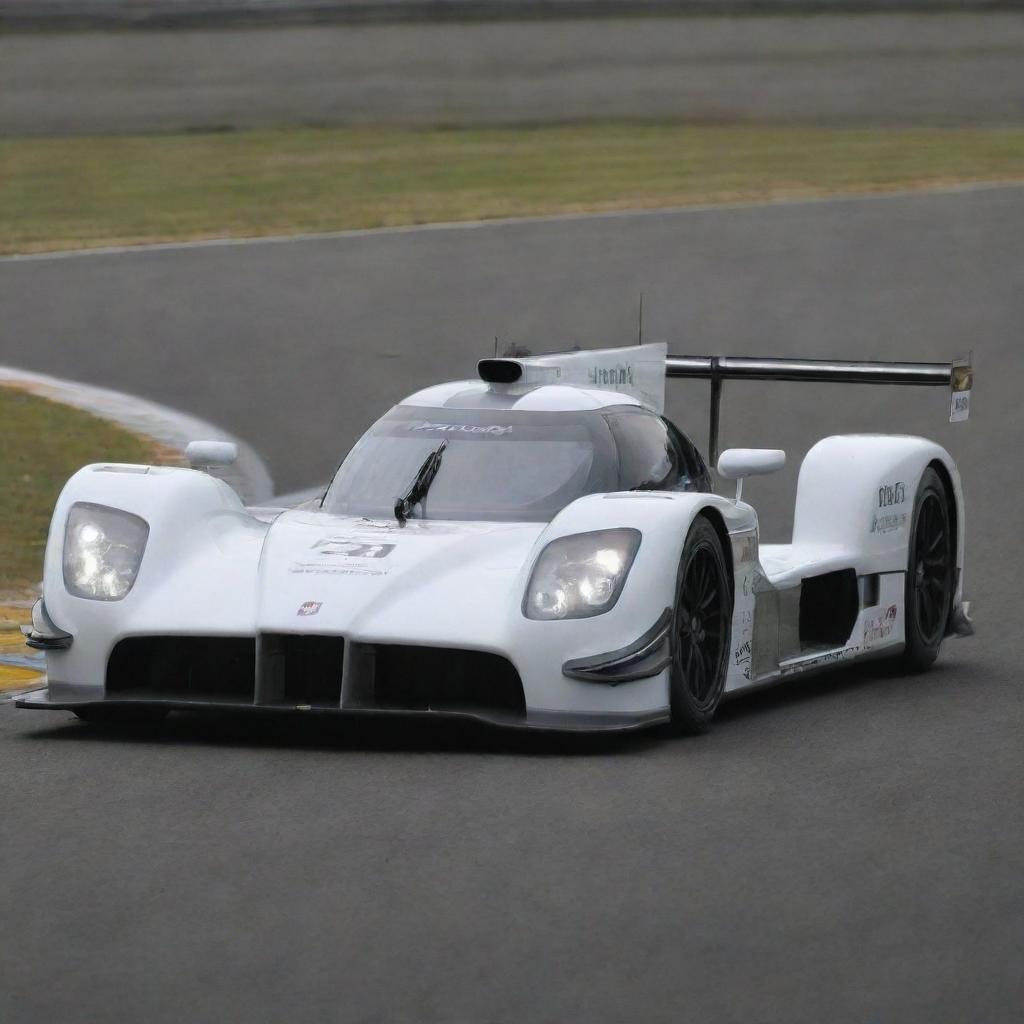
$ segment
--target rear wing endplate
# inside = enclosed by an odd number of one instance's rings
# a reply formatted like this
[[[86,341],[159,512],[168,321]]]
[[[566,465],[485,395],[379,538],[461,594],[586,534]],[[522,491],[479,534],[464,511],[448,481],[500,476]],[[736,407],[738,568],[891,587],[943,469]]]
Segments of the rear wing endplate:
[[[666,359],[666,378],[709,379],[711,386],[709,437],[709,463],[715,464],[718,454],[720,405],[723,381],[728,380],[769,381],[794,381],[949,387],[951,391],[950,422],[965,421],[969,415],[973,370],[970,357],[957,359],[949,363],[925,363],[813,360],[782,358],[682,356],[668,355]]]

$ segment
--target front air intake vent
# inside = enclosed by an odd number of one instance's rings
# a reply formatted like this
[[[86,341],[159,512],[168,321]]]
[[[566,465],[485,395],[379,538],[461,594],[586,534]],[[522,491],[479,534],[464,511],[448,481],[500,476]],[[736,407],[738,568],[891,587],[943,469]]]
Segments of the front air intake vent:
[[[525,715],[525,699],[520,677],[512,663],[500,655],[480,651],[416,646],[354,644],[351,665],[352,677],[347,684],[346,706],[387,709],[467,711],[484,709],[514,716]]]
[[[301,634],[262,634],[261,645],[258,703],[271,705],[337,708],[340,703],[343,672],[345,642],[344,637]]]
[[[125,639],[116,645],[108,661],[106,684],[106,694],[110,697],[191,701],[204,703],[251,704],[254,696],[255,672],[255,642],[253,637],[212,637],[150,636]]]

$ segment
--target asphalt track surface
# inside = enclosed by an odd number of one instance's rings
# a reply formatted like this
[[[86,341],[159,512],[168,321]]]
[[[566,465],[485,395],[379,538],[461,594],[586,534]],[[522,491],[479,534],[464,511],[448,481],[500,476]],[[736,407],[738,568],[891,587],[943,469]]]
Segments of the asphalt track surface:
[[[494,331],[515,342],[609,344],[634,337],[636,293],[645,290],[645,333],[681,351],[941,359],[973,346],[978,375],[970,423],[946,425],[947,395],[929,391],[793,385],[726,386],[724,441],[787,447],[792,462],[783,475],[748,485],[769,537],[785,538],[799,457],[823,433],[861,429],[921,432],[947,443],[961,465],[968,498],[968,591],[976,603],[977,637],[947,643],[934,670],[916,678],[870,668],[791,684],[728,704],[707,737],[679,740],[656,735],[564,741],[466,728],[173,718],[161,733],[126,738],[92,730],[64,714],[0,709],[0,1021],[34,1021],[786,1022],[1016,1022],[1024,1005],[1024,852],[1020,586],[1024,189],[954,193],[0,263],[0,360],[136,390],[220,421],[263,449],[284,486],[322,476],[361,426],[403,391],[463,372],[492,348]],[[700,386],[674,388],[671,410],[699,439],[706,399]]]
[[[1018,124],[1024,114],[1024,15],[1005,11],[559,20],[463,23],[348,25],[51,33],[0,33],[0,135],[155,131],[307,123],[363,123],[475,125],[619,118],[824,122],[828,124]]]

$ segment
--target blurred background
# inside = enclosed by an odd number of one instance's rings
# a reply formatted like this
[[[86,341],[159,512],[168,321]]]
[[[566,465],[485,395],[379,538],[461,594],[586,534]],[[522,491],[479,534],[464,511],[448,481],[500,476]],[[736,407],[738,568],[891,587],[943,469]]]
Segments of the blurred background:
[[[0,303],[0,361],[135,393],[220,423],[264,453],[280,490],[320,484],[369,421],[403,394],[440,378],[465,376],[498,339],[534,350],[632,341],[643,291],[647,340],[666,340],[674,352],[945,359],[973,347],[983,359],[986,335],[1003,325],[1017,285],[1019,193],[993,187],[1024,178],[1024,19],[1017,3],[980,0],[694,0],[655,2],[600,0],[0,0]],[[836,398],[798,389],[766,393],[766,409],[783,412],[735,441],[794,445],[791,471],[765,486],[767,528],[784,536],[804,428]],[[589,212],[616,214],[603,219],[404,232],[409,226]],[[675,389],[671,412],[699,439],[704,428],[704,388]],[[843,427],[881,427],[892,397],[859,394]],[[400,233],[254,245],[241,239],[382,228]],[[627,214],[697,206],[704,212]]]
[[[722,445],[786,448],[786,471],[747,485],[766,540],[788,540],[800,458],[819,437],[842,431],[913,432],[947,444],[962,471],[967,499],[967,588],[985,635],[949,648],[928,680],[864,672],[735,702],[707,739],[664,744],[648,736],[599,748],[420,733],[331,735],[173,725],[164,738],[121,741],[0,705],[4,885],[0,894],[0,1020],[356,1020],[919,1022],[1019,1021],[1021,991],[1020,530],[1006,506],[1018,493],[1024,364],[1024,11],[1009,0],[0,0],[0,692],[37,677],[17,630],[35,596],[51,507],[65,479],[86,461],[175,461],[181,454],[102,413],[122,406],[27,381],[11,367],[135,395],[207,421],[248,442],[266,462],[279,494],[322,484],[362,431],[400,397],[433,382],[472,376],[477,359],[512,344],[538,351],[629,344],[642,334],[677,353],[944,361],[973,350],[977,375],[969,424],[950,425],[943,389],[726,384]],[[668,414],[705,446],[707,386],[670,382]]]

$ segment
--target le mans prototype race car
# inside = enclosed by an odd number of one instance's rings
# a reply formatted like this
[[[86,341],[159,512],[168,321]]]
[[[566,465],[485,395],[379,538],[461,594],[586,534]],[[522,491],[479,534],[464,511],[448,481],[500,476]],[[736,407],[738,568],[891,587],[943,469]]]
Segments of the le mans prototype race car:
[[[248,508],[210,468],[231,459],[232,446],[207,442],[189,446],[194,469],[98,464],[73,475],[56,504],[45,557],[43,596],[35,608],[27,643],[46,652],[48,686],[18,700],[20,707],[69,709],[88,721],[152,719],[178,708],[465,716],[511,726],[567,730],[620,730],[669,722],[683,732],[704,729],[725,694],[876,656],[898,659],[912,672],[929,666],[946,636],[972,631],[963,593],[964,511],[958,468],[943,447],[922,438],[871,434],[827,437],[809,450],[800,471],[791,544],[760,544],[756,511],[740,499],[743,478],[783,467],[782,450],[729,449],[716,461],[719,477],[737,482],[735,497],[714,494],[709,468],[693,443],[662,415],[666,376],[711,380],[711,460],[715,457],[720,390],[725,379],[844,381],[952,386],[952,420],[968,415],[970,364],[851,363],[669,356],[663,344],[480,361],[478,379],[430,387],[403,400],[373,425],[347,456],[323,496],[291,508]]]

